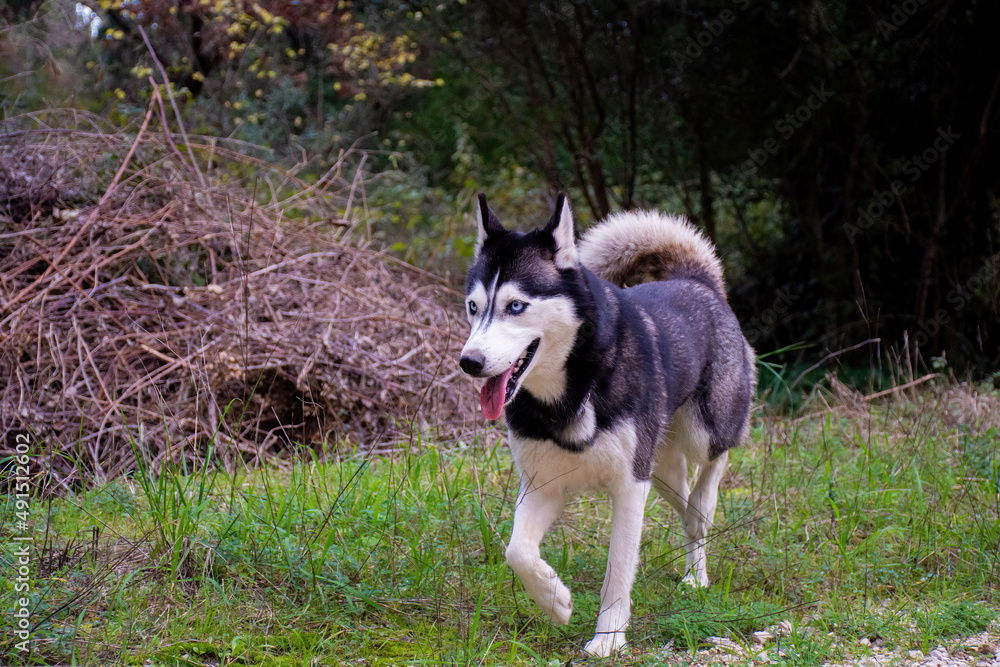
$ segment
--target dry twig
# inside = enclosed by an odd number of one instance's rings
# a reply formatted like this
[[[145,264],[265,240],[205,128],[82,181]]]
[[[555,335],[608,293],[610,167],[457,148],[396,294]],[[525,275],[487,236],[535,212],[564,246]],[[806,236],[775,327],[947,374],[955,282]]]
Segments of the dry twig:
[[[346,241],[352,223],[343,217],[363,186],[362,157],[346,155],[324,175],[325,183],[303,195],[300,176],[213,146],[212,169],[195,169],[207,181],[204,188],[185,166],[162,158],[172,154],[169,138],[148,130],[152,104],[137,135],[108,132],[90,122],[81,133],[57,111],[38,123],[38,114],[7,121],[0,134],[0,188],[0,457],[7,453],[13,433],[31,431],[46,445],[43,464],[64,487],[77,475],[114,476],[134,465],[130,437],[151,462],[204,457],[211,447],[227,462],[286,455],[291,446],[336,446],[344,442],[378,449],[407,440],[413,429],[438,428],[438,437],[460,437],[475,430],[475,389],[452,369],[466,331],[455,293],[433,277],[384,254]],[[275,193],[266,201],[254,201],[249,184],[274,177],[279,183],[260,190]]]

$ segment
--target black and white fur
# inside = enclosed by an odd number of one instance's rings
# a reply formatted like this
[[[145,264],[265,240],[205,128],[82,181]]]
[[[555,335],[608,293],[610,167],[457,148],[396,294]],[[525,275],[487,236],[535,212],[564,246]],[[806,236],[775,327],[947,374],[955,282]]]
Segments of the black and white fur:
[[[524,234],[504,229],[481,195],[477,206],[478,234],[475,256],[466,281],[466,309],[472,329],[459,364],[468,374],[487,379],[482,398],[484,415],[498,417],[502,398],[511,449],[521,480],[506,558],[529,594],[554,623],[567,624],[573,607],[570,592],[539,552],[539,543],[570,499],[588,490],[606,491],[612,499],[612,527],[609,554],[595,636],[584,648],[590,655],[609,656],[624,646],[647,497],[652,485],[679,513],[686,533],[686,583],[707,586],[705,547],[729,450],[746,438],[756,377],[754,356],[726,299],[721,267],[710,242],[686,221],[654,212],[618,213],[589,231],[577,246],[569,203],[561,194],[547,226]],[[699,465],[700,473],[692,489],[688,485],[688,463]]]

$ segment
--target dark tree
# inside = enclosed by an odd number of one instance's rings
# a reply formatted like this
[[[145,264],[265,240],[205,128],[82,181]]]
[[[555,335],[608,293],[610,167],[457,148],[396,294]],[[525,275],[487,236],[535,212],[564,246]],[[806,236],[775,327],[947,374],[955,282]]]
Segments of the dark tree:
[[[732,301],[758,347],[767,350],[798,342],[819,343],[822,355],[878,336],[884,347],[902,351],[904,338],[926,359],[944,352],[952,365],[994,371],[1000,363],[1000,249],[997,245],[1000,172],[997,130],[1000,53],[994,41],[1000,6],[973,0],[916,0],[864,3],[800,0],[778,3],[731,0],[640,2],[515,2],[458,4],[438,29],[462,28],[465,38],[440,51],[439,63],[463,62],[491,103],[490,111],[463,108],[482,146],[498,146],[531,161],[554,189],[569,187],[597,218],[622,207],[678,205],[716,239],[732,268]],[[875,348],[862,349],[865,366]]]

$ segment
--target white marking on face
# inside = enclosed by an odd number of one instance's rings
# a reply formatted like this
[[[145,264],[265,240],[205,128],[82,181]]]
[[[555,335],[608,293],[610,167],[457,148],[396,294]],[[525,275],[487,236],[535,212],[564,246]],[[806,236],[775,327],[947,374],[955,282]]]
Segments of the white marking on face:
[[[547,402],[553,402],[559,399],[565,391],[566,378],[565,365],[576,339],[577,331],[582,323],[576,316],[574,306],[571,300],[565,297],[550,297],[543,299],[536,299],[528,309],[532,311],[524,316],[531,320],[533,329],[541,340],[530,374],[525,375],[522,385],[538,399]]]
[[[469,292],[466,299],[465,308],[467,317],[471,325],[475,328],[477,319],[481,322],[481,317],[486,311],[488,300],[488,294],[482,283],[477,281]],[[476,313],[471,312],[474,306]]]
[[[502,316],[515,315],[507,310],[509,305],[514,301],[520,301],[528,305],[532,302],[532,298],[522,291],[517,283],[506,283],[494,291],[494,300],[495,316]]]
[[[500,271],[498,270],[494,277],[488,292],[487,299],[491,300],[495,297],[497,286],[499,279],[499,275]]]
[[[511,367],[540,333],[526,318],[526,313],[514,314],[506,310],[511,301],[521,301],[528,304],[526,312],[532,309],[532,299],[520,289],[517,283],[506,283],[498,286],[499,272],[487,292],[478,282],[470,294],[469,299],[477,303],[477,314],[470,316],[472,330],[463,350],[463,356],[475,351],[482,354],[485,359],[482,376],[496,376]]]
[[[538,399],[551,402],[558,399],[565,390],[565,364],[573,345],[580,322],[576,316],[571,300],[565,297],[537,297],[525,292],[517,282],[498,284],[500,275],[496,275],[488,291],[479,281],[470,290],[466,302],[476,303],[477,312],[469,315],[471,331],[462,355],[481,354],[484,359],[483,376],[489,377],[501,374],[513,365],[535,339],[539,339],[539,346],[520,381]],[[521,302],[520,312],[512,312],[510,308],[514,302]]]

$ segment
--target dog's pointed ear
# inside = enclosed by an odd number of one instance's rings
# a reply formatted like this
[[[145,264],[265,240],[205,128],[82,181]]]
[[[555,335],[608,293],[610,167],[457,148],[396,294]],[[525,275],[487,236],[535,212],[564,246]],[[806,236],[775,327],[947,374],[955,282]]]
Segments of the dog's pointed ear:
[[[555,250],[554,261],[557,269],[566,269],[578,267],[579,262],[574,230],[574,223],[568,197],[563,193],[558,194],[554,215],[544,230],[551,234],[555,242]]]
[[[489,209],[485,193],[478,194],[478,202],[476,207],[477,219],[477,236],[474,257],[478,257],[485,242],[488,237],[506,232],[496,215]]]

